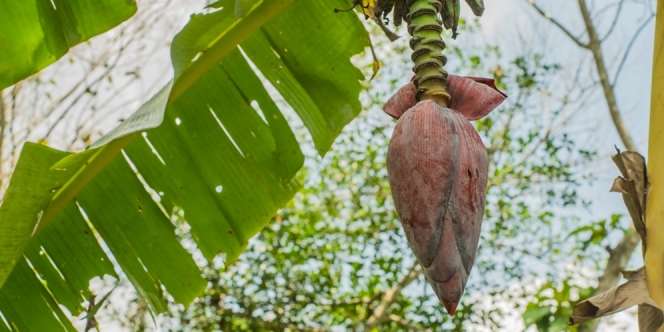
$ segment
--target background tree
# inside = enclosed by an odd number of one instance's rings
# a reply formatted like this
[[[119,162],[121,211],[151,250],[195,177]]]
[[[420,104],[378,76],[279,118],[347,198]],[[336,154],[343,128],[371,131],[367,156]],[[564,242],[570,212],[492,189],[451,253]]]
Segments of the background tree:
[[[620,80],[627,61],[631,55],[633,47],[646,28],[652,25],[655,15],[655,7],[652,1],[646,1],[638,2],[645,12],[638,25],[625,44],[614,54],[607,54],[606,45],[613,42],[612,38],[617,26],[621,27],[621,16],[627,2],[623,0],[599,4],[583,0],[576,1],[579,16],[583,25],[580,33],[567,24],[551,15],[536,1],[527,2],[539,16],[561,32],[571,43],[589,54],[591,61],[589,66],[595,79],[592,86],[597,88],[601,92],[607,111],[624,148],[631,151],[644,152],[644,148],[637,146],[626,125],[622,111],[617,99]],[[640,238],[634,229],[630,226],[618,241],[607,245],[608,256],[596,284],[596,292],[604,291],[616,285],[621,280],[621,272],[627,269],[628,264],[639,244]],[[597,321],[581,326],[582,331],[593,331],[597,329]],[[604,235],[606,230],[601,230],[599,236]],[[613,63],[609,63],[609,59],[613,59]]]

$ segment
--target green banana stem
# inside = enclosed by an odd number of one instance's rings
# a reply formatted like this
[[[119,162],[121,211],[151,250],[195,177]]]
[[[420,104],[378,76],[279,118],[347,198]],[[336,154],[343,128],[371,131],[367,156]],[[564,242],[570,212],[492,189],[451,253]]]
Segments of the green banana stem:
[[[414,82],[417,87],[417,100],[431,99],[445,108],[449,104],[450,96],[447,90],[447,73],[444,68],[447,60],[443,53],[446,46],[442,38],[442,23],[439,16],[444,0],[410,0],[407,18],[409,32],[411,36],[410,45],[413,52],[411,58],[414,63],[413,69],[415,76]]]

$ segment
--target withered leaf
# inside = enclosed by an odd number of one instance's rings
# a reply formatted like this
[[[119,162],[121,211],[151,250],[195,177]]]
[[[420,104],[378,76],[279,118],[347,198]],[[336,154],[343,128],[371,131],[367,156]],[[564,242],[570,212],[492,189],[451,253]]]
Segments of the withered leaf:
[[[441,8],[441,13],[442,21],[445,27],[446,28],[451,30],[453,34],[452,38],[456,38],[460,15],[460,0],[452,0],[450,1],[446,1]]]
[[[664,329],[663,325],[664,323],[664,313],[658,308],[651,305],[646,304],[638,305],[638,316],[639,332],[662,332]]]
[[[611,188],[611,192],[618,192],[622,194],[623,198],[633,222],[634,226],[644,243],[646,238],[645,219],[645,207],[648,183],[645,159],[639,153],[631,151],[623,151],[617,150],[617,154],[612,157],[614,162],[620,171],[622,175],[615,179]]]
[[[467,4],[469,5],[473,12],[475,16],[481,16],[483,13],[485,8],[483,0],[466,0]]]
[[[624,310],[636,305],[646,304],[655,305],[652,299],[650,298],[646,284],[645,276],[645,272],[642,267],[639,271],[624,274],[629,278],[625,283],[577,303],[574,307],[571,319],[571,324],[577,324],[589,320],[613,314]]]
[[[407,14],[407,4],[405,0],[396,0],[394,6],[394,17],[393,22],[395,26],[399,26],[405,18]]]

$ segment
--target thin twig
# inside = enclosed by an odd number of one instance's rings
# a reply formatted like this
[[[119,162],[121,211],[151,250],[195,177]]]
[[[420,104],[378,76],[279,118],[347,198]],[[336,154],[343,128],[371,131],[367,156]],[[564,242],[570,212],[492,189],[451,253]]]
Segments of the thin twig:
[[[641,33],[650,23],[655,17],[654,13],[653,15],[649,16],[637,30],[631,39],[623,55],[619,65],[617,68],[616,72],[613,77],[611,84],[612,87],[615,88],[615,85],[618,80],[624,66],[631,52],[633,46],[638,37]]]
[[[70,111],[75,109],[75,105],[87,94],[96,94],[93,89],[95,86],[111,75],[121,59],[123,54],[126,49],[126,45],[121,47],[113,61],[105,64],[105,70],[97,77],[86,85],[73,99],[64,109],[52,124],[48,128],[42,139],[48,140],[55,129],[63,122]],[[86,82],[88,78],[87,74],[86,76],[82,78],[81,82]],[[89,74],[97,68],[92,68]]]
[[[85,326],[84,331],[87,332],[93,329],[97,328],[98,324],[94,314],[94,309],[96,305],[95,300],[95,296],[93,293],[89,298],[89,302],[85,318],[86,322]]]
[[[580,47],[585,48],[585,49],[589,48],[589,44],[582,41],[561,23],[557,20],[549,15],[540,7],[536,4],[534,0],[528,0],[528,2],[541,16],[549,21],[557,27],[561,31],[565,34],[575,43]]]
[[[621,0],[618,5],[618,8],[617,8],[613,19],[611,24],[609,28],[603,37],[600,38],[600,41],[603,42],[611,35],[617,25],[617,23],[619,20],[620,15],[622,11],[622,8],[625,2],[625,0]]]

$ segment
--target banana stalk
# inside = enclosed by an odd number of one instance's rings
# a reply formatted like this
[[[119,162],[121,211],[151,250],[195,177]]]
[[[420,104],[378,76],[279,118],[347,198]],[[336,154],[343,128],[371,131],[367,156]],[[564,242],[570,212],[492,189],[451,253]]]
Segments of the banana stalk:
[[[442,38],[442,22],[439,15],[443,7],[443,0],[413,0],[410,4],[407,16],[408,29],[411,36],[410,45],[413,52],[411,58],[414,64],[415,80],[418,100],[430,99],[436,102],[441,106],[446,107],[450,101],[450,96],[447,90],[447,74],[444,68],[446,61],[443,52],[446,46]]]

